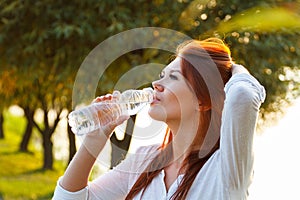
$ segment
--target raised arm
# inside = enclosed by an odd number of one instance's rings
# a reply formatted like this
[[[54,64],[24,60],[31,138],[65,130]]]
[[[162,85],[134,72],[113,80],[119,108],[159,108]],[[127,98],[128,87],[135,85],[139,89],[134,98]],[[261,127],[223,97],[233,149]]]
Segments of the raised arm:
[[[220,149],[221,155],[221,164],[223,180],[226,186],[229,191],[242,190],[247,189],[251,182],[251,178],[253,171],[253,138],[255,131],[260,105],[265,100],[265,90],[254,77],[250,75],[248,71],[243,66],[234,64],[232,70],[233,75],[230,81],[226,84],[225,89],[226,96],[225,101],[222,118]],[[241,191],[246,193],[248,191]]]
[[[85,136],[84,140],[80,148],[72,160],[65,172],[64,176],[59,179],[53,198],[54,200],[73,199],[87,199],[87,191],[85,191],[86,186],[87,188],[89,176],[97,157],[104,147],[113,130],[116,126],[120,124],[128,118],[128,116],[122,116],[115,120],[111,122],[104,127],[100,129],[93,132],[89,133]],[[98,98],[94,101],[96,102],[105,100],[109,100],[113,97],[109,95],[107,96]]]

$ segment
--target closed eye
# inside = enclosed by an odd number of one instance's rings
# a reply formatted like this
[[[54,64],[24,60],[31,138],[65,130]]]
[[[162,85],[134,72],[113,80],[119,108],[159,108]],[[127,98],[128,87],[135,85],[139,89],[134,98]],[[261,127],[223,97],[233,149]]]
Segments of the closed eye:
[[[178,80],[177,76],[176,76],[172,74],[170,74],[169,77],[174,80]]]
[[[178,77],[172,73],[177,72],[175,71],[173,72],[169,72],[171,73],[167,76],[171,79],[174,80],[178,80]],[[165,75],[165,71],[161,71],[159,74],[159,78],[161,79],[165,77],[166,73]]]

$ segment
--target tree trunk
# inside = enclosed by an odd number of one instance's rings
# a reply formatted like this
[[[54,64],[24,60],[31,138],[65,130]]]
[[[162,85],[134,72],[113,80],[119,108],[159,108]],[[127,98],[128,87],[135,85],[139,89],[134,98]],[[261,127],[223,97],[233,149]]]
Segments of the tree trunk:
[[[43,140],[44,160],[43,169],[46,170],[52,170],[53,168],[53,144],[51,140],[51,130],[45,130],[43,134]]]
[[[34,111],[32,111],[29,107],[25,107],[24,110],[25,116],[27,120],[27,125],[24,133],[23,134],[22,140],[20,144],[19,150],[23,152],[28,152],[28,145],[31,137],[34,124],[33,119],[34,115]]]
[[[35,126],[41,134],[43,141],[42,140],[43,152],[43,157],[44,155],[43,161],[44,161],[43,165],[43,169],[45,170],[49,169],[52,170],[53,168],[53,144],[51,140],[51,138],[60,120],[60,115],[62,111],[62,110],[57,111],[57,116],[55,120],[54,121],[52,126],[49,125],[48,111],[45,109],[43,109],[44,115],[44,126],[43,130],[34,120],[33,122]]]
[[[111,165],[110,167],[111,169],[122,161],[125,157],[128,151],[130,144],[134,127],[136,116],[137,115],[133,115],[127,122],[127,127],[126,125],[125,135],[123,140],[118,140],[115,133],[113,133],[110,139],[111,143],[112,150],[111,157]]]
[[[68,124],[68,130],[69,146],[69,159],[68,163],[70,163],[72,159],[76,152],[76,145],[75,136],[71,130],[71,128]]]
[[[1,112],[0,115],[0,139],[4,139],[5,138],[4,135],[4,128],[3,127],[4,123],[4,119],[3,112]]]

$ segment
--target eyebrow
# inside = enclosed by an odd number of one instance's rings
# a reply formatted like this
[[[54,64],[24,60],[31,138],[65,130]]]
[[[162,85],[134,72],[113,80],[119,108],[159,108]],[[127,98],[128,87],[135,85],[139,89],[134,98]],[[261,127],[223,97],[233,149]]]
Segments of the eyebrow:
[[[181,71],[179,70],[170,70],[170,73],[175,72],[179,72],[181,75]]]
[[[170,70],[169,73],[177,72],[181,74],[183,73],[179,70]],[[163,72],[166,72],[164,69]]]

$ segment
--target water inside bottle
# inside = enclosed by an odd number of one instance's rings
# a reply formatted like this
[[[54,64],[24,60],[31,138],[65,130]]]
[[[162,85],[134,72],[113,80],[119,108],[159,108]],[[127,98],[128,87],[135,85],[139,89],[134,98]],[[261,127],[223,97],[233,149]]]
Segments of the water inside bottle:
[[[125,104],[128,116],[129,115],[134,115],[136,114],[150,102],[139,102],[137,103],[127,103]]]
[[[83,135],[89,132],[94,129],[95,129],[96,124],[95,126],[94,121],[90,120],[83,112],[78,111],[71,113],[69,116],[69,124],[71,128],[72,132],[78,135]]]
[[[150,88],[146,88],[142,90],[128,90],[123,92],[122,95],[120,102],[124,103],[126,107],[127,113],[129,115],[134,115],[136,114],[143,108],[153,100],[153,90]]]
[[[153,100],[153,89],[149,88],[145,90],[128,90],[122,93],[121,98],[118,102],[112,101],[103,102],[91,105],[79,110],[74,111],[69,114],[69,124],[73,132],[78,135],[83,135],[99,128],[116,119],[121,115],[135,115],[140,111],[148,104]],[[98,111],[100,111],[100,115],[99,116]]]

